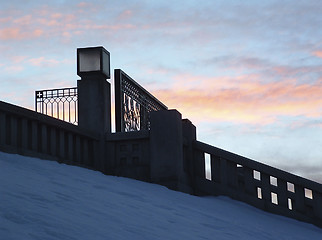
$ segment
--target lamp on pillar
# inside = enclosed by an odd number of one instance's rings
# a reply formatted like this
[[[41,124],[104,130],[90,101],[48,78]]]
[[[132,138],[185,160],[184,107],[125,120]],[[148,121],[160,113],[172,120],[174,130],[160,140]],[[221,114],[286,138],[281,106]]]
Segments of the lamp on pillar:
[[[109,79],[110,77],[110,53],[103,47],[91,47],[87,48],[78,48],[77,51],[77,72],[78,76],[83,77],[97,75],[101,75],[105,77],[105,79]]]
[[[111,132],[111,102],[110,83],[105,80],[110,78],[110,53],[105,48],[100,46],[100,47],[77,48],[77,74],[82,79],[77,81],[78,93],[78,124],[79,126],[100,134],[103,134],[107,132]]]

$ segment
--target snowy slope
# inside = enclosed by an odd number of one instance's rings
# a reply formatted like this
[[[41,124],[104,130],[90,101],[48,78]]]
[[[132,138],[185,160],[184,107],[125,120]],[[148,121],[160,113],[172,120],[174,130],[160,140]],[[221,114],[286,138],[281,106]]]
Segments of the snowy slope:
[[[223,197],[197,197],[169,190],[164,187],[119,177],[106,176],[98,172],[48,161],[8,154],[0,152],[0,239],[8,240],[51,239],[67,240],[76,239],[88,239],[92,240],[101,239],[293,239],[322,239],[322,230],[312,225],[283,217],[267,213],[242,203]]]

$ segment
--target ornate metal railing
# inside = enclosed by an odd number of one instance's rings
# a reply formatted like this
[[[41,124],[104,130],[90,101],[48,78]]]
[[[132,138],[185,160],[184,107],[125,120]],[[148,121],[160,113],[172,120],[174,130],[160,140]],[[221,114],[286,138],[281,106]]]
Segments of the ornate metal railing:
[[[119,132],[137,131],[142,130],[146,130],[150,129],[150,112],[152,111],[165,110],[169,109],[166,106],[152,95],[120,69],[115,69],[114,75],[115,83],[115,109],[116,131]]]
[[[53,89],[45,90],[39,90],[35,91],[35,111],[44,114],[69,122],[73,124],[78,124],[78,112],[77,103],[78,99],[77,86],[72,88]]]

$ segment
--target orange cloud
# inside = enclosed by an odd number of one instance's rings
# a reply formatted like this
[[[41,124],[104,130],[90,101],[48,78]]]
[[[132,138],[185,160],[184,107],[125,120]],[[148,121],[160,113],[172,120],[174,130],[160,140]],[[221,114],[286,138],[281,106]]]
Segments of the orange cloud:
[[[88,7],[90,4],[86,2],[81,2],[77,4],[77,7],[81,8]]]
[[[28,60],[29,63],[34,66],[38,66],[51,65],[55,65],[61,63],[57,60],[53,59],[47,59],[44,57],[40,57],[38,58],[33,58]]]
[[[3,17],[5,18],[0,18],[0,23],[7,23],[11,21],[12,19],[12,17]]]
[[[275,122],[278,116],[296,116],[301,115],[307,117],[314,118],[322,116],[322,99],[321,95],[322,89],[322,82],[321,80],[315,84],[297,84],[295,80],[289,80],[281,82],[277,82],[263,83],[250,76],[250,80],[247,76],[243,76],[229,81],[229,78],[209,78],[201,80],[197,79],[184,77],[168,90],[157,90],[153,92],[158,98],[171,108],[177,108],[184,116],[196,121],[224,121],[255,124],[269,124]]]
[[[25,36],[25,34],[21,32],[20,28],[2,28],[4,29],[0,29],[0,39],[3,40],[19,39],[23,39]]]
[[[123,11],[118,17],[119,22],[120,21],[127,20],[131,17],[133,16],[133,11],[129,10],[127,10]]]
[[[32,15],[26,15],[15,19],[13,22],[13,23],[18,24],[28,25],[32,23]]]
[[[0,29],[0,39],[3,40],[19,40],[35,38],[39,37],[43,35],[43,30],[39,29],[36,29],[32,31],[25,31],[18,27],[13,27],[15,28],[8,28]]]
[[[318,51],[315,51],[314,50],[313,55],[317,57],[322,58],[322,50],[316,50]]]
[[[60,36],[63,41],[68,40],[74,36],[76,36],[85,31],[93,31],[102,30],[117,31],[127,29],[133,29],[137,27],[129,23],[120,23],[119,21],[109,24],[98,23],[89,17],[89,18],[76,14],[77,10],[76,8],[74,13],[63,13],[55,11],[44,6],[43,8],[35,9],[32,14],[27,15],[23,15],[22,12],[17,11],[5,13],[9,16],[4,16],[0,18],[0,22],[2,25],[0,28],[0,40],[26,40],[44,37],[48,38]],[[83,2],[78,5],[79,8],[89,8],[88,4]],[[131,12],[126,10],[124,14],[130,17]],[[91,8],[87,12],[86,14],[96,10]]]

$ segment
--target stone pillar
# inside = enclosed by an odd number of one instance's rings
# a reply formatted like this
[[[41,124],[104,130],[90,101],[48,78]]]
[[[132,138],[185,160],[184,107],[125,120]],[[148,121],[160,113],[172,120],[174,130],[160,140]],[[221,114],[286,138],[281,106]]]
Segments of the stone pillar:
[[[194,156],[193,145],[196,140],[196,128],[189,119],[184,119],[182,120],[183,142],[183,171],[181,174],[182,177],[180,182],[181,182],[180,186],[184,192],[189,192],[187,193],[193,194],[195,193],[194,178],[195,178],[194,169]]]
[[[95,156],[93,160],[95,169],[100,171],[105,172],[105,163],[106,159],[105,144],[105,137],[107,133],[111,133],[111,94],[110,83],[105,80],[110,78],[110,54],[104,47],[100,46],[99,47],[77,48],[77,73],[82,79],[77,81],[78,95],[78,125],[79,127],[90,131],[98,135],[98,140],[93,147],[93,153]]]
[[[151,181],[155,183],[163,185],[171,189],[186,192],[191,192],[191,188],[185,171],[184,170],[183,145],[183,127],[181,115],[177,110],[162,110],[150,113],[151,128],[150,133],[150,167]],[[190,139],[191,133],[187,132],[187,135]],[[186,124],[184,128],[186,129]]]
[[[94,76],[90,76],[82,77],[82,79],[77,81],[78,95],[78,123],[79,127],[84,128],[96,133],[100,134],[111,133],[111,94],[110,83],[106,81],[106,79],[100,75]]]
[[[93,160],[94,162],[94,167],[98,170],[104,172],[106,171],[105,166],[106,157],[104,144],[105,140],[104,136],[108,133],[111,133],[111,94],[110,83],[106,81],[106,78],[99,75],[92,75],[90,76],[82,77],[82,79],[77,81],[78,95],[78,123],[79,127],[89,130],[98,135],[100,139],[96,150],[97,158]]]

